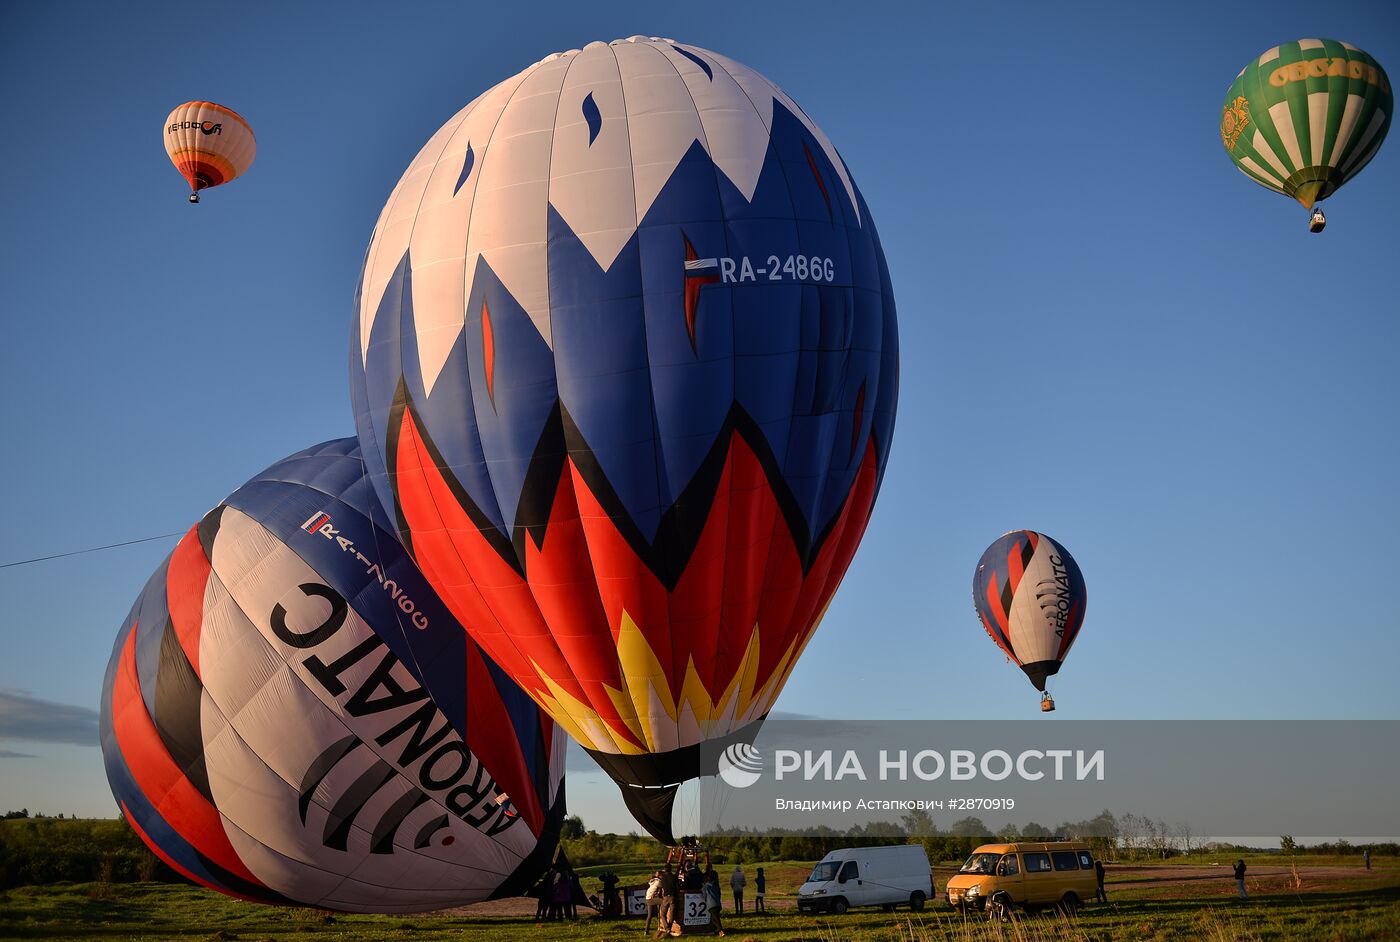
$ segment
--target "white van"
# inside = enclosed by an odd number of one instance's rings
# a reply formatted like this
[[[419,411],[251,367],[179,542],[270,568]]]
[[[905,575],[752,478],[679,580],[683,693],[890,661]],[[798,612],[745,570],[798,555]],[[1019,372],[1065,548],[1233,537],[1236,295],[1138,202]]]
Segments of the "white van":
[[[927,900],[934,896],[930,864],[922,844],[839,849],[830,852],[815,868],[798,892],[798,909],[803,912],[829,911],[839,915],[854,906],[884,906],[888,908],[906,904],[913,910],[922,910]]]

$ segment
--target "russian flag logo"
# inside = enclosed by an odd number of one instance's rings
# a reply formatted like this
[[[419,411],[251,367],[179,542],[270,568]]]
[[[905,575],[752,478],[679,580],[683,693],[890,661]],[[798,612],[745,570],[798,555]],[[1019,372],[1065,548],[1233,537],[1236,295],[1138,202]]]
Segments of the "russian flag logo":
[[[700,258],[692,244],[682,231],[685,252],[684,275],[685,320],[692,352],[696,352],[696,315],[700,290],[705,285],[720,282],[719,263],[716,257]]]

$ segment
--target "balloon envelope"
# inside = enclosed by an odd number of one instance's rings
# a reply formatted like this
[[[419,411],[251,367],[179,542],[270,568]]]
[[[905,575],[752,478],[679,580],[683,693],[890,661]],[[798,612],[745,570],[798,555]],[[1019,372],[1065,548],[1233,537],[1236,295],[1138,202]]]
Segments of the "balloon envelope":
[[[869,211],[836,149],[802,109],[763,76],[714,52],[669,41],[634,37],[550,56],[483,94],[446,123],[421,150],[389,197],[369,247],[357,299],[351,365],[359,435],[374,484],[416,560],[472,636],[622,784],[665,787],[700,774],[702,744],[752,736],[778,695],[851,560],[871,512],[891,441],[897,385],[897,326],[888,272]],[[644,826],[668,840],[665,807],[648,812],[623,788]]]
[[[166,151],[172,163],[190,185],[192,193],[228,182],[248,171],[256,153],[256,141],[250,126],[238,113],[222,105],[206,101],[190,101],[177,106],[166,119],[164,137]]]
[[[1393,94],[1386,73],[1370,55],[1348,43],[1324,39],[1305,39],[1270,48],[1241,71],[1227,91],[1220,128],[1223,145],[1238,169],[1259,184],[1297,200],[1307,208],[1332,194],[1373,158],[1387,133],[1393,111]]]
[[[174,869],[204,885],[248,899],[372,913],[429,910],[522,892],[550,862],[563,814],[563,734],[465,636],[377,516],[353,438],[294,454],[243,486],[192,528],[150,580],[118,635],[102,696],[101,738],[109,782],[125,816],[147,844]]]
[[[1087,600],[1085,584],[1077,563],[1062,546],[1046,535],[1022,529],[1004,534],[983,553],[974,576],[973,597],[978,616],[989,636],[1026,674],[1037,690],[1045,691],[1047,677],[1056,674],[1074,642],[1083,623]]]

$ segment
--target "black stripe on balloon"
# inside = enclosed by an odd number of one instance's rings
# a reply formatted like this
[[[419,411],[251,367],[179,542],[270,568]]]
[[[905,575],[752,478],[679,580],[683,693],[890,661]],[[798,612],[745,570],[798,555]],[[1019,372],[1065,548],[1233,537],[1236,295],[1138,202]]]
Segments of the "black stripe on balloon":
[[[1014,595],[1009,575],[1003,586],[1000,598],[1003,611],[1009,626],[1011,610],[1011,606]]]
[[[859,434],[863,426],[863,414],[865,401],[867,380],[863,379],[858,391],[852,419],[853,423],[848,461],[848,466],[857,453],[857,449],[859,442]]]
[[[221,525],[221,517],[226,508],[225,505],[221,504],[208,512],[201,520],[197,529],[198,537],[207,559],[212,559],[214,543]]]
[[[661,515],[654,540],[647,541],[610,483],[600,463],[567,412],[561,405],[569,453],[593,494],[634,552],[649,568],[668,591],[673,590],[684,573],[710,515],[712,505],[735,434],[744,440],[757,458],[792,535],[805,575],[821,546],[813,541],[797,500],[783,478],[780,466],[758,424],[735,402],[724,421],[713,445],[676,501]]]
[[[280,905],[301,905],[298,901],[285,896],[263,885],[252,882],[225,869],[203,854],[197,848],[193,848],[196,857],[207,873],[217,881],[222,889],[261,902]]]
[[[323,832],[323,845],[330,849],[343,851],[347,850],[348,836],[358,814],[380,789],[395,777],[397,773],[389,763],[381,759],[377,761],[362,773],[345,791],[332,807]]]
[[[538,551],[542,548],[567,455],[566,440],[562,416],[562,405],[552,410],[538,440],[524,481],[517,511],[512,543],[523,575],[525,554],[524,538],[528,533]]]
[[[444,814],[427,822],[416,834],[413,845],[415,849],[422,849],[429,846],[434,835],[440,830],[446,827],[448,823],[448,816]]]
[[[181,772],[212,806],[213,802],[205,759],[201,713],[202,682],[189,662],[171,621],[167,618],[161,637],[159,663],[156,678],[154,724],[166,749]]]
[[[828,211],[829,221],[834,222],[834,212],[830,197],[825,184],[810,148],[804,138],[802,142],[804,153],[811,173],[818,187]]]
[[[415,789],[407,792],[396,801],[381,818],[374,830],[371,840],[371,852],[375,854],[391,854],[394,848],[393,839],[403,820],[417,808],[429,800],[425,793]]]
[[[1021,553],[1022,567],[1023,571],[1028,568],[1035,552],[1035,548],[1027,537],[1022,544]]]
[[[301,823],[305,825],[309,807],[315,791],[330,770],[352,751],[363,743],[358,736],[351,734],[336,742],[327,748],[311,763],[303,777],[299,789],[298,805]]]

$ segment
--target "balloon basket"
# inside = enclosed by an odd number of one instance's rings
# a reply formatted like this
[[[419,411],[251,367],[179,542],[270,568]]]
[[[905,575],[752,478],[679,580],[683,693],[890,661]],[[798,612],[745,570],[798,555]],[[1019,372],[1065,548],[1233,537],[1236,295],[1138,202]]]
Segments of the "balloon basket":
[[[1056,708],[1053,698],[1049,694],[1044,694],[1041,701],[1040,706],[1041,711],[1046,713],[1053,712]]]

